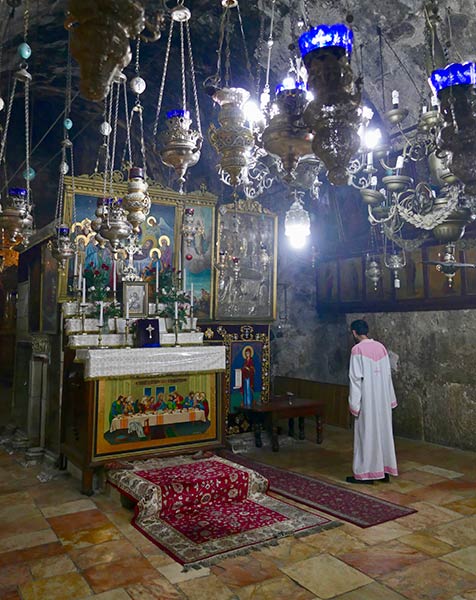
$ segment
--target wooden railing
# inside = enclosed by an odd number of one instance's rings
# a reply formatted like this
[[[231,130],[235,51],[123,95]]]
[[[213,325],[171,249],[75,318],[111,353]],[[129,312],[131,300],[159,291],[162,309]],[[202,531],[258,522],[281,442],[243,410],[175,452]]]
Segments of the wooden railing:
[[[348,406],[348,396],[349,390],[348,386],[338,384],[326,383],[289,377],[275,376],[273,380],[273,385],[272,389],[274,395],[280,395],[290,391],[298,397],[305,398],[324,400],[326,404],[325,423],[331,425],[344,428],[349,428],[351,423],[351,417]]]

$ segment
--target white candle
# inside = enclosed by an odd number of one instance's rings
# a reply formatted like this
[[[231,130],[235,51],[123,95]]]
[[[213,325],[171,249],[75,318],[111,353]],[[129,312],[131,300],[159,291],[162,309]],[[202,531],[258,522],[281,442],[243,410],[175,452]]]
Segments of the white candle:
[[[104,323],[103,319],[104,317],[104,305],[103,301],[99,301],[100,312],[99,313],[99,327],[102,327]]]
[[[393,90],[392,93],[392,103],[394,108],[398,108],[399,100],[399,93],[397,90]]]
[[[82,263],[79,263],[78,274],[77,290],[81,290],[82,288]]]
[[[437,96],[435,95],[434,94],[431,98],[431,105],[433,110],[434,110],[438,109],[439,105],[439,100]]]
[[[78,252],[75,252],[74,259],[74,276],[78,275]]]
[[[86,280],[84,277],[82,280],[82,303],[85,304],[86,302]]]
[[[116,292],[117,290],[117,285],[116,278],[117,280],[116,271],[116,261],[117,260],[113,259],[113,271],[112,275],[113,283],[113,292]]]
[[[174,305],[175,311],[175,319],[178,320],[178,302],[175,302],[175,307]]]
[[[186,292],[186,270],[184,267],[183,272],[183,291]]]
[[[427,111],[428,110],[426,105],[423,105],[422,108],[422,114],[425,114]]]
[[[404,157],[401,155],[400,154],[397,158],[396,165],[396,169],[399,170],[403,168],[404,164]]]
[[[129,319],[129,303],[130,302],[126,301],[125,314],[125,318],[128,319]]]
[[[367,165],[371,167],[372,165],[373,167],[373,152],[368,152],[367,157]]]
[[[194,286],[192,282],[191,287],[191,296],[190,294],[191,299],[190,303],[191,309],[193,309],[194,303]]]
[[[159,292],[159,259],[157,259],[156,266],[156,272],[155,291],[157,295]]]

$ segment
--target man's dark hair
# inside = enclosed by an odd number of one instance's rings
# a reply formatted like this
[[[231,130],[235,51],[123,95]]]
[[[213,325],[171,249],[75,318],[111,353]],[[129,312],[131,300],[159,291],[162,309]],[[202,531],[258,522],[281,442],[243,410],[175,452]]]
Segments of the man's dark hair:
[[[355,331],[357,335],[367,335],[369,331],[369,327],[366,321],[361,319],[360,319],[353,321],[350,326],[351,331]]]

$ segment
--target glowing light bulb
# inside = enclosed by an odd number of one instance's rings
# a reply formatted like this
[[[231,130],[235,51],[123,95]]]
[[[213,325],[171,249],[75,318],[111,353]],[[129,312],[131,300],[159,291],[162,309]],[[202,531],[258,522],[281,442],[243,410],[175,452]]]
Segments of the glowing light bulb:
[[[382,134],[380,128],[366,128],[363,135],[363,141],[367,149],[372,150],[378,146],[382,138]]]
[[[260,108],[257,103],[252,100],[248,100],[243,107],[243,112],[246,120],[251,124],[259,122],[263,120],[263,115]]]

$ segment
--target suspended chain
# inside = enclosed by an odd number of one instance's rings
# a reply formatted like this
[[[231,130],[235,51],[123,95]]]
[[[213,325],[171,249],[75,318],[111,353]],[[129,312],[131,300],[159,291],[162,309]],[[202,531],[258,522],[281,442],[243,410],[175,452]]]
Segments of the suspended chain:
[[[105,140],[104,146],[105,148],[105,162],[104,167],[103,190],[103,197],[106,198],[107,184],[107,178],[110,159],[109,147],[110,141],[110,135],[104,136]],[[105,105],[105,122],[111,124],[112,112],[112,106],[113,86],[106,98]]]
[[[113,133],[112,146],[111,161],[110,180],[110,191],[113,196],[113,175],[115,159],[116,147],[117,135],[118,113],[119,109],[120,87],[120,82],[112,84],[112,94],[114,97],[114,88],[116,88],[115,110],[114,117]]]
[[[133,163],[132,158],[132,154],[130,128],[130,119],[132,118],[129,114],[128,102],[127,87],[127,83],[125,79],[122,84],[123,88],[124,102],[125,111],[126,131],[126,146],[125,146],[121,162],[124,163],[125,159],[126,151],[129,155],[129,161],[132,166]]]
[[[5,154],[7,137],[11,116],[14,97],[17,83],[17,79],[13,77],[13,82],[11,92],[7,109],[6,119],[0,149],[0,163],[5,160]]]
[[[258,41],[257,46],[257,52],[258,60],[256,81],[255,92],[257,97],[259,98],[261,89],[261,70],[262,72],[261,64],[261,60],[263,55],[264,39],[264,26],[265,16],[263,10],[261,10],[260,15],[260,24]]]
[[[252,72],[252,68],[247,46],[246,42],[246,38],[244,30],[242,17],[241,14],[239,2],[238,1],[236,6],[238,17],[239,24],[244,48],[245,58],[246,67],[248,71],[250,79],[250,83],[255,84],[255,79]]]
[[[274,44],[274,30],[275,8],[275,0],[272,0],[272,9],[270,26],[270,30],[267,44],[268,50],[266,72],[265,90],[269,91],[270,66],[271,60],[271,54],[272,48]]]
[[[231,55],[230,42],[232,26],[231,23],[230,14],[228,10],[227,17],[226,29],[225,40],[225,86],[229,88],[231,77]]]
[[[219,39],[217,54],[217,64],[215,76],[214,81],[215,85],[220,85],[221,81],[221,64],[223,45],[225,37],[225,33],[227,20],[229,11],[229,8],[225,5],[220,22]]]
[[[58,184],[57,198],[55,216],[55,221],[59,224],[62,216],[63,206],[64,175],[65,177],[63,166],[66,162],[66,145],[62,144],[61,152],[60,167],[59,172],[60,170],[59,185]],[[74,202],[74,195],[73,197],[73,204]],[[74,219],[72,222],[74,223]]]
[[[311,25],[309,15],[309,9],[308,0],[303,0],[303,15],[306,29],[307,27],[308,29]]]
[[[31,204],[30,191],[30,129],[29,106],[30,100],[29,96],[30,92],[30,80],[26,78],[25,83],[25,127],[25,159],[26,175],[27,199]]]
[[[138,77],[140,73],[140,44],[141,40],[139,36],[137,39],[136,46],[135,65],[135,72]]]
[[[192,86],[195,108],[197,123],[197,129],[202,137],[202,132],[200,114],[199,102],[196,83],[194,63],[192,49],[190,30],[189,23],[187,20],[185,28],[187,39],[189,58],[191,74]]]
[[[182,70],[182,104],[183,110],[187,110],[187,101],[186,89],[185,66],[185,60],[184,37],[184,26],[183,22],[180,22],[180,51]]]
[[[147,180],[147,176],[146,169],[147,171],[146,158],[146,150],[144,136],[143,115],[142,106],[141,109],[138,111],[140,127],[140,143],[143,166],[144,179]]]
[[[157,105],[156,114],[153,131],[153,137],[155,138],[157,135],[159,117],[161,109],[162,104],[165,85],[169,59],[171,47],[172,37],[174,24],[174,20],[172,18],[168,37],[163,70],[161,83],[159,91],[159,95]]]
[[[74,161],[73,146],[71,143],[70,150],[70,163],[72,186],[72,194],[73,198],[72,209],[72,223],[76,223],[76,219],[75,196],[75,182]]]

